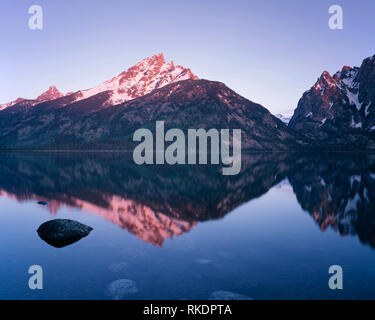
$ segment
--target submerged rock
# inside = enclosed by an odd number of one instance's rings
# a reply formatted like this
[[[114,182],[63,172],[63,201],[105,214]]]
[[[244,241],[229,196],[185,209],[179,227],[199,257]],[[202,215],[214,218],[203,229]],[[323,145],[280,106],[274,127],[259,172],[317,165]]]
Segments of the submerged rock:
[[[108,269],[112,272],[116,273],[121,271],[125,269],[127,265],[127,263],[125,262],[122,262],[118,263],[114,263],[110,264],[110,265]]]
[[[210,295],[209,300],[253,300],[253,299],[247,296],[229,291],[219,290],[220,291],[215,291]]]
[[[38,204],[46,206],[44,205],[48,205],[48,202],[46,201],[38,201]]]
[[[41,239],[42,239],[52,246],[60,248],[71,244],[77,241],[86,236],[90,233],[93,228],[73,220],[65,219],[55,219],[44,223],[38,228],[37,232]]]
[[[131,280],[127,279],[119,279],[109,284],[106,289],[105,294],[115,300],[117,300],[121,299],[127,295],[129,294],[133,294],[138,292],[138,289],[135,282]]]
[[[207,259],[200,259],[196,260],[197,263],[202,264],[207,264],[211,263],[211,260]]]

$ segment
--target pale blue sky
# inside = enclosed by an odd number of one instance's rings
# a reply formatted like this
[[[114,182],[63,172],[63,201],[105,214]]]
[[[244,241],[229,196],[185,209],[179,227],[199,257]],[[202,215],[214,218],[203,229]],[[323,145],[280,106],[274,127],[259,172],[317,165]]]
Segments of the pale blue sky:
[[[311,87],[324,70],[334,73],[344,65],[360,65],[363,59],[375,54],[375,0],[310,0],[232,0],[228,1],[214,0],[165,0],[161,1],[91,0],[2,0],[0,12],[0,34],[1,38],[0,57],[0,103],[4,103],[19,97],[34,98],[53,84],[63,93],[93,87],[126,69],[145,57],[162,52],[167,59],[190,68],[201,78],[221,81],[237,92],[253,101],[260,103],[274,113],[281,112],[286,113],[294,109],[303,92]],[[41,5],[44,11],[44,30],[34,31],[28,28],[28,7],[34,4]],[[329,30],[328,25],[328,7],[333,4],[341,5],[344,10],[344,30]]]

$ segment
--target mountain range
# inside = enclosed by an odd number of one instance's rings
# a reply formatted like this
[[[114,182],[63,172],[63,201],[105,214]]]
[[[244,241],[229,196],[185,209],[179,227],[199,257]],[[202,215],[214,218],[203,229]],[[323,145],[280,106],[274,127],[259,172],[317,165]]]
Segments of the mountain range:
[[[309,90],[305,92],[300,100],[288,125],[291,128],[309,138],[316,144],[320,144],[329,149],[339,149],[346,146],[351,148],[355,146],[362,149],[375,149],[375,55],[364,60],[360,67],[354,67],[344,66],[341,71],[336,72],[332,77],[327,71],[324,71],[318,80]]]
[[[375,149],[375,56],[364,60],[361,67],[346,67],[332,76],[325,71],[312,88],[304,93],[291,119],[272,115],[266,108],[239,95],[220,82],[200,79],[189,69],[165,60],[162,53],[143,60],[125,71],[93,88],[62,94],[54,85],[35,99],[20,98],[0,106],[0,148],[5,149],[104,149],[109,150],[128,149],[133,146],[132,137],[134,131],[140,128],[153,128],[156,121],[164,120],[166,129],[174,127],[184,130],[191,128],[225,128],[242,130],[242,149],[247,150],[301,150],[314,148],[333,149]]]

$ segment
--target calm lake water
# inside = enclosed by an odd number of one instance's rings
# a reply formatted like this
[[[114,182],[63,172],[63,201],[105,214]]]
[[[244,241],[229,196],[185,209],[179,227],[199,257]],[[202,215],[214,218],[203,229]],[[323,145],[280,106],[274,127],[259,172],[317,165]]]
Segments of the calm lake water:
[[[243,155],[241,173],[236,176],[222,176],[220,166],[136,166],[128,154],[92,153],[49,154],[43,153],[1,153],[0,158],[0,299],[114,299],[118,289],[123,299],[208,299],[214,292],[224,290],[256,299],[375,299],[375,155],[341,154],[318,156],[277,153],[259,153]],[[64,248],[55,248],[38,237],[37,229],[42,223],[56,218],[69,218],[91,226],[93,230],[88,236]],[[341,264],[344,274],[344,289],[332,291],[328,288],[329,265]],[[30,290],[28,269],[32,264],[43,267],[44,290]],[[127,279],[130,287],[123,289],[110,284],[119,279]],[[37,204],[40,200],[47,201],[48,205]]]

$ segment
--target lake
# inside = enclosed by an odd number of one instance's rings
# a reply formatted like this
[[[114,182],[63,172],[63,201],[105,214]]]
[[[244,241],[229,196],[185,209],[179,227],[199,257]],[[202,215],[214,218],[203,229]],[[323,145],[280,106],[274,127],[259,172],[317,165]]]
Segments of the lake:
[[[208,299],[227,292],[255,299],[375,299],[375,160],[375,154],[339,154],[253,153],[242,155],[242,166],[240,174],[233,176],[223,176],[219,165],[136,165],[128,153],[91,152],[81,153],[12,152],[0,154],[0,299]],[[37,230],[41,224],[56,218],[64,218],[78,221],[93,228],[89,235],[70,245],[59,248],[50,245],[39,237]],[[331,265],[340,265],[343,270],[343,290],[331,290],[328,285],[329,275],[328,270]],[[33,264],[43,268],[43,290],[30,290],[28,269]]]

